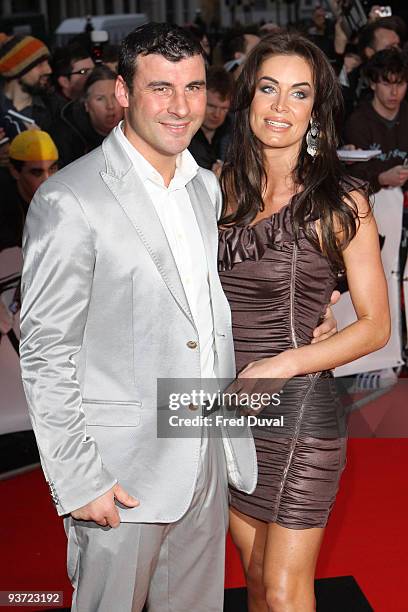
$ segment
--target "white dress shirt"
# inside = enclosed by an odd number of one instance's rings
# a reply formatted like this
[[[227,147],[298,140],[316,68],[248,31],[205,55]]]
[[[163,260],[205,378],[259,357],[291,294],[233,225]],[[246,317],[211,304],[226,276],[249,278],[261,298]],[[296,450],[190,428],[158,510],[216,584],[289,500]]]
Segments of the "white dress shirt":
[[[124,135],[121,122],[115,129],[118,138],[132,162],[152,201],[169,243],[198,333],[199,339],[201,374],[203,378],[214,378],[214,334],[210,292],[209,288],[207,259],[201,234],[187,190],[186,185],[197,174],[198,166],[188,149],[177,156],[175,173],[168,187],[165,186],[162,176],[137,150]]]

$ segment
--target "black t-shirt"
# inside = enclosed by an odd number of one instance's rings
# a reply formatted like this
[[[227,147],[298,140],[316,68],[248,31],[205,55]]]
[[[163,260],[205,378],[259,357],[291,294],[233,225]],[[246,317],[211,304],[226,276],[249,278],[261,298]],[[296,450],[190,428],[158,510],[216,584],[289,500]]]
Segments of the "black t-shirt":
[[[402,100],[398,115],[392,120],[387,120],[376,112],[371,102],[363,102],[354,112],[346,123],[345,132],[346,143],[353,144],[358,148],[366,150],[381,149],[382,154],[366,162],[356,162],[348,167],[348,172],[352,175],[368,181],[373,191],[377,193],[382,187],[378,180],[379,174],[397,165],[401,165],[408,156],[408,104]],[[408,189],[407,182],[402,190]]]
[[[230,122],[228,116],[224,123],[216,130],[211,143],[207,139],[202,129],[200,128],[193,138],[188,148],[198,165],[204,168],[211,170],[213,165],[219,160],[224,160],[227,147],[229,143],[231,128]]]

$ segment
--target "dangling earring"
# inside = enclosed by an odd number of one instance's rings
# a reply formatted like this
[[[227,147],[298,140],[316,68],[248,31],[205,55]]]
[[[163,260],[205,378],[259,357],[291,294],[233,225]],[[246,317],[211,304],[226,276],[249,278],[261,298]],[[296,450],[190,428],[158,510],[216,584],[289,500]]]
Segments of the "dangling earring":
[[[313,119],[311,119],[310,128],[306,135],[307,153],[313,158],[317,156],[319,147],[319,141],[320,127],[318,123]]]

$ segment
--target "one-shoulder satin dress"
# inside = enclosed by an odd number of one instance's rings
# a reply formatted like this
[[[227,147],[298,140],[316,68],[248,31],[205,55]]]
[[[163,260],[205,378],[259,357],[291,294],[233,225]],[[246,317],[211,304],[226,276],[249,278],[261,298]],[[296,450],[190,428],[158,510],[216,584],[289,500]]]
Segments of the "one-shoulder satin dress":
[[[285,350],[309,344],[315,327],[319,324],[328,304],[337,280],[337,273],[328,260],[306,237],[301,230],[296,243],[291,222],[291,202],[271,216],[247,227],[233,226],[220,229],[219,262],[220,278],[231,308],[237,372],[252,361],[276,355]],[[274,522],[287,528],[300,529],[325,526],[334,502],[346,457],[346,430],[344,410],[337,394],[331,372],[326,371],[292,378],[283,388],[280,406],[266,406],[258,417],[283,417],[284,427],[253,426],[252,430],[256,446],[258,462],[258,482],[255,492],[249,495],[231,488],[231,505],[242,513],[266,522]]]

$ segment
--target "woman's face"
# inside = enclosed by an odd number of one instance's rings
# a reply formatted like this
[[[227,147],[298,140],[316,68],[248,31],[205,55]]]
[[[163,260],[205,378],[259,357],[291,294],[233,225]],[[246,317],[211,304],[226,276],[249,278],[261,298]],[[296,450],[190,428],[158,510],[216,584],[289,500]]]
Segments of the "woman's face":
[[[257,81],[255,93],[249,111],[250,126],[254,134],[262,144],[265,151],[271,149],[293,150],[296,156],[299,152],[303,138],[309,127],[314,101],[314,89],[312,69],[305,59],[296,55],[275,55],[266,59],[261,65],[257,75]]]
[[[94,83],[88,90],[85,106],[94,129],[99,133],[106,136],[118,123],[122,118],[123,114],[123,110],[117,101],[115,95],[115,80],[102,80]]]

